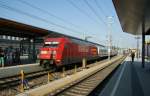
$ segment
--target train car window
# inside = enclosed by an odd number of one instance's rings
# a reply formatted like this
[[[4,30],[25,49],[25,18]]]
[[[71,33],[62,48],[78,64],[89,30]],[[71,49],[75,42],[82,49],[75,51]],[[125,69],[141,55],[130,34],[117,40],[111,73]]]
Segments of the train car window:
[[[54,48],[58,46],[58,44],[45,44],[44,47],[53,47]]]

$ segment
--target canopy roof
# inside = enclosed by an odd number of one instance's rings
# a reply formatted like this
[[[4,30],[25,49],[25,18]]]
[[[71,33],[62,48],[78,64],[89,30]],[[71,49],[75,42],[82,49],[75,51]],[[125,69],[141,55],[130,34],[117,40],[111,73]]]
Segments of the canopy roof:
[[[125,32],[136,35],[140,35],[142,33],[141,28],[142,21],[145,16],[145,26],[146,34],[150,34],[150,10],[149,12],[150,8],[150,0],[113,0],[114,5],[119,19],[123,30]]]
[[[40,28],[33,26],[25,24],[10,20],[2,18],[0,18],[0,35],[5,35],[19,37],[33,38],[36,37],[43,37],[47,35],[50,35],[54,37],[58,36],[62,36],[62,34],[52,31],[41,28]]]
[[[49,37],[68,37],[73,39],[82,40],[80,41],[84,41],[86,40],[81,39],[71,36],[60,33],[53,31],[48,30],[41,28],[40,28],[33,26],[25,24],[10,20],[2,18],[0,18],[0,35],[5,35],[19,37],[33,38],[38,37],[46,37],[44,38]],[[88,41],[85,42],[87,42],[97,45],[102,46],[104,45],[102,45]]]

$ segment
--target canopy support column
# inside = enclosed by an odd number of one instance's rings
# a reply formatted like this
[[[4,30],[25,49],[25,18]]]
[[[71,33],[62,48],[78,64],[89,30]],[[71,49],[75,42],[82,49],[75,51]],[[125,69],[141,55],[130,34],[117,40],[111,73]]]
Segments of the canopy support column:
[[[142,25],[142,68],[145,68],[145,16],[143,16]]]

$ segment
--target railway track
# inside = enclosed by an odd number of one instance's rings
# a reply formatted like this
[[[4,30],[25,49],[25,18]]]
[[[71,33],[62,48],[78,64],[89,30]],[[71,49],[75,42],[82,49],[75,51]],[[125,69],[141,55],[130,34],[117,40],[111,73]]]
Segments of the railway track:
[[[57,91],[53,93],[47,94],[49,96],[49,95],[52,96],[50,95],[65,96],[86,96],[90,94],[105,78],[121,63],[125,58],[124,56],[123,58],[122,58],[116,62],[115,62],[108,66],[104,68],[98,72],[93,75],[92,75],[89,77],[76,83],[74,81],[74,83],[69,86],[71,87],[67,87],[65,88],[64,86],[63,90],[59,92],[59,90],[57,90]]]
[[[54,78],[51,78],[52,81],[56,79],[62,78],[61,77],[61,73],[60,72],[56,72],[53,70],[43,70],[45,71],[41,70],[43,71],[34,72],[26,74],[25,75],[25,79],[27,79],[29,81],[33,79],[37,78],[41,76],[47,75],[48,72],[51,72],[51,76]],[[0,86],[1,84],[0,89],[1,90],[3,90],[5,88],[16,86],[20,84],[21,80],[19,73],[17,74],[19,75],[9,77],[3,78],[0,79]],[[66,72],[65,70],[65,75],[69,75],[74,73],[74,69],[69,69],[68,71],[68,68]],[[91,64],[87,65],[87,67],[91,67],[95,65],[94,64]],[[81,71],[82,69],[82,67],[78,67],[77,70],[77,71]],[[103,60],[100,62],[104,62],[107,60]]]
[[[5,78],[1,78],[0,81],[0,86],[1,84],[0,89],[1,90],[3,89],[6,88],[20,84],[21,80],[20,75],[16,75],[18,76],[13,76]],[[31,79],[41,76],[47,74],[48,71],[46,70],[44,71],[35,72],[28,74],[24,74],[26,75],[26,79],[30,80]]]
[[[10,96],[15,95],[20,93],[19,86],[20,88],[21,79],[20,81],[20,77],[18,74],[17,76],[7,77],[9,78],[4,78],[0,79],[0,95],[3,96],[7,96],[5,95]],[[47,84],[48,80],[47,82],[47,73],[50,72],[49,70],[45,70],[45,71],[34,72],[29,74],[25,74],[25,78],[29,81],[30,88],[28,89],[32,89],[38,87],[42,85]],[[62,78],[62,72],[55,72],[51,71],[51,75],[52,75],[51,81],[50,82],[55,80],[58,79]],[[66,77],[68,75],[74,74],[74,69],[67,69],[65,72]],[[88,64],[87,67],[88,68],[92,67],[97,65],[97,63],[93,63],[95,64]],[[76,68],[77,72],[82,71],[82,67],[81,66]],[[102,62],[100,63],[107,62],[107,60],[103,60],[99,62]],[[114,56],[113,58],[115,58]],[[26,90],[28,90],[27,88]],[[9,89],[9,93],[8,91]]]

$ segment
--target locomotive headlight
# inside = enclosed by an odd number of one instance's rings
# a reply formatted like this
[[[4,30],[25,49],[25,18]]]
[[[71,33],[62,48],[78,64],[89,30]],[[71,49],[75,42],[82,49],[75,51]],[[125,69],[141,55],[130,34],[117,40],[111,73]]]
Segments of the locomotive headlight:
[[[51,51],[41,51],[41,54],[51,54]]]
[[[45,51],[41,51],[41,54],[47,54],[49,52]]]

